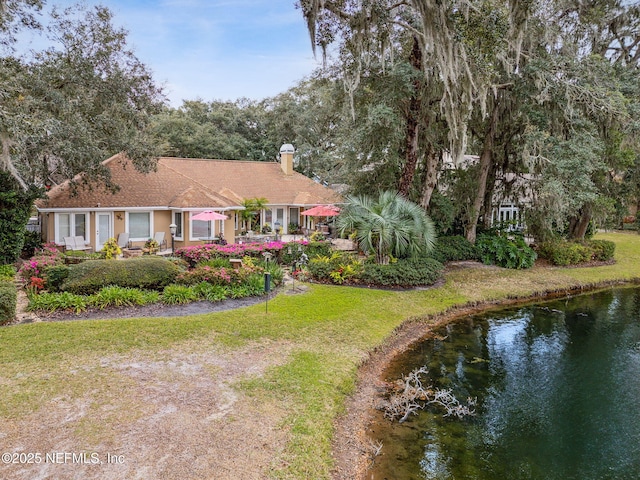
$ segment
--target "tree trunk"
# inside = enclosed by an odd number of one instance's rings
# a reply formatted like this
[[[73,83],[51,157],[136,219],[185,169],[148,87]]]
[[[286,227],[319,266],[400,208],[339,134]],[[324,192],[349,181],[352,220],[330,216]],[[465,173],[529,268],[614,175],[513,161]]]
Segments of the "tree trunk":
[[[426,210],[428,210],[432,195],[437,185],[437,178],[439,158],[439,152],[434,151],[431,144],[425,156],[425,170],[421,201],[421,206]]]
[[[580,210],[578,216],[572,217],[570,221],[568,237],[573,240],[583,240],[587,231],[590,222],[592,217],[591,208],[589,205],[584,205]]]
[[[420,97],[421,83],[417,75],[413,83],[413,93],[409,101],[409,105],[407,111],[407,125],[405,141],[405,162],[401,176],[398,189],[401,195],[408,198],[413,181],[418,161],[418,144],[420,125],[419,121],[421,100]],[[417,37],[413,37],[413,45],[410,60],[411,66],[418,71],[422,71],[422,54]]]
[[[496,165],[492,162],[490,166],[489,172],[487,177],[486,188],[484,199],[484,203],[483,210],[484,213],[483,218],[483,227],[488,230],[491,226],[493,203],[494,195],[495,191],[496,177]]]
[[[476,193],[471,212],[466,225],[466,237],[469,242],[475,243],[476,237],[477,225],[485,197],[488,177],[492,161],[495,136],[498,120],[499,102],[496,100],[492,113],[484,140],[482,152],[480,156],[478,181]]]

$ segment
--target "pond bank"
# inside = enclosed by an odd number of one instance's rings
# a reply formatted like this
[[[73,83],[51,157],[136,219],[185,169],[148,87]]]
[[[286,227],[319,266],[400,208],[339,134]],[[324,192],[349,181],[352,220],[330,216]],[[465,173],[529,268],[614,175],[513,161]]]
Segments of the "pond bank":
[[[344,413],[335,422],[335,432],[333,446],[333,455],[335,466],[332,472],[332,477],[337,480],[356,479],[364,480],[367,472],[375,460],[377,446],[370,439],[368,434],[376,407],[386,391],[388,386],[385,380],[385,372],[394,358],[403,353],[419,342],[430,336],[433,331],[451,322],[489,310],[577,295],[588,292],[606,289],[617,286],[639,284],[640,279],[634,278],[627,280],[610,280],[584,285],[578,285],[499,300],[488,300],[455,306],[442,313],[409,319],[402,323],[385,341],[382,345],[372,351],[363,364],[359,367],[355,393],[347,400]]]

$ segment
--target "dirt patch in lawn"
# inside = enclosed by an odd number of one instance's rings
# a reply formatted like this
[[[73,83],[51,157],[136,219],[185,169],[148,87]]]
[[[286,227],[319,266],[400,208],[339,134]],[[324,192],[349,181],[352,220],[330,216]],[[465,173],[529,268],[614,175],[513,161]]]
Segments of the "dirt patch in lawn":
[[[63,376],[84,376],[86,383],[80,394],[71,392],[46,400],[43,407],[26,417],[6,420],[0,429],[0,452],[13,452],[26,454],[14,463],[0,463],[0,478],[23,479],[178,479],[261,479],[267,477],[286,445],[289,431],[281,425],[287,410],[262,398],[255,398],[234,387],[238,381],[261,376],[268,368],[285,363],[293,347],[285,342],[261,341],[227,353],[214,345],[204,347],[200,344],[182,345],[176,350],[146,354],[136,353],[107,357],[98,357],[80,366],[72,366]]]

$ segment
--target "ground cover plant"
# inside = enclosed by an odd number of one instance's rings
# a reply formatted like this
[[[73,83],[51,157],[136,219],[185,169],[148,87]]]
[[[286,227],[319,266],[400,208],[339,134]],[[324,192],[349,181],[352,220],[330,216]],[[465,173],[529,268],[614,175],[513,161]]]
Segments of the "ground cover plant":
[[[336,417],[344,412],[346,398],[354,392],[357,368],[408,318],[427,320],[457,305],[477,304],[570,289],[583,289],[625,281],[640,281],[640,239],[634,234],[600,234],[595,238],[616,241],[616,264],[567,269],[536,266],[526,271],[476,267],[446,272],[444,285],[427,290],[389,291],[314,284],[298,295],[279,295],[270,301],[268,314],[262,305],[231,311],[170,319],[147,318],[29,324],[0,329],[0,362],[3,366],[0,415],[6,434],[2,442],[10,449],[29,441],[30,447],[97,449],[112,446],[126,456],[125,474],[143,470],[153,477],[181,478],[186,471],[220,471],[219,478],[329,479],[335,466],[331,450]],[[83,466],[42,466],[52,478],[83,473],[83,479],[110,474]],[[15,477],[16,465],[0,465],[0,477]],[[351,463],[357,463],[359,453],[349,457]],[[215,455],[209,449],[215,443]]]

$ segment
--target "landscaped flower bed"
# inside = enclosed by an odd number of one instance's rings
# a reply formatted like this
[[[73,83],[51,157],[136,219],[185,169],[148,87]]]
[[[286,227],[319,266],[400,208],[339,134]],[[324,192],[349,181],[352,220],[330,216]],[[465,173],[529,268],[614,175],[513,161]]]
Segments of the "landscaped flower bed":
[[[79,313],[91,308],[100,309],[111,307],[148,305],[153,303],[180,304],[201,300],[220,301],[229,298],[235,299],[264,294],[264,272],[269,271],[274,286],[280,285],[283,278],[282,269],[274,262],[268,262],[245,255],[239,268],[233,268],[229,256],[218,257],[210,260],[202,260],[191,268],[187,268],[187,262],[177,258],[169,259],[153,256],[119,260],[103,260],[91,261],[76,265],[64,265],[56,254],[32,259],[26,263],[21,273],[27,282],[29,301],[29,310],[53,312],[63,310]]]

